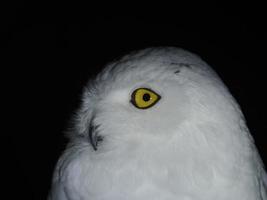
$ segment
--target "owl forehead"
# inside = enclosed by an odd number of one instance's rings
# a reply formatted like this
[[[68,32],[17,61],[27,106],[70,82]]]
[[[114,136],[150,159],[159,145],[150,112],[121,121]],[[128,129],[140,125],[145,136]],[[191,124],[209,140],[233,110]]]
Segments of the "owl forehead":
[[[165,78],[165,75],[169,75],[179,71],[179,69],[183,68],[187,68],[191,70],[199,68],[200,71],[204,69],[205,63],[202,59],[195,55],[187,51],[181,49],[169,47],[170,48],[150,48],[136,52],[130,54],[123,57],[119,60],[110,64],[99,74],[98,79],[104,81],[110,79],[110,81],[121,80],[125,79],[129,80],[140,79],[160,79]]]
[[[103,78],[98,81],[98,85],[102,85],[101,88],[122,88],[133,87],[136,85],[145,86],[146,84],[159,83],[163,81],[166,81],[170,79],[175,77],[175,74],[174,74],[177,69],[177,67],[168,66],[168,65],[161,63],[144,63],[136,64],[138,63],[134,63],[131,65],[117,66],[117,67],[107,72],[105,72],[109,74],[103,80]]]
[[[139,86],[143,87],[151,85],[164,84],[165,81],[172,80],[187,79],[188,73],[179,73],[184,70],[191,73],[192,72],[199,74],[209,74],[209,67],[198,57],[186,51],[179,49],[172,49],[151,49],[145,50],[132,54],[126,56],[117,61],[110,64],[105,67],[102,71],[96,78],[93,85],[97,90],[96,94],[101,96],[111,92],[117,89],[132,89]]]
[[[182,67],[190,64],[181,63],[171,60],[164,56],[158,57],[149,56],[147,57],[138,59],[138,58],[123,61],[107,66],[99,76],[100,80],[103,81],[107,80],[108,81],[114,81],[119,80],[117,81],[128,80],[141,80],[143,79],[148,80],[163,79],[167,76],[174,73]]]

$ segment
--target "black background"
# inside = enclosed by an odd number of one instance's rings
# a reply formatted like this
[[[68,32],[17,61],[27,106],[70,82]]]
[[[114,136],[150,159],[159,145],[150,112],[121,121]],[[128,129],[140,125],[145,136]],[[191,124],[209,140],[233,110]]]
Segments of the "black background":
[[[80,3],[66,2],[13,1],[0,6],[1,34],[0,44],[3,51],[0,56],[1,60],[2,82],[4,89],[2,94],[3,108],[2,117],[9,120],[3,122],[2,130],[3,164],[1,183],[5,185],[3,193],[8,195],[6,199],[45,199],[50,186],[52,172],[56,162],[67,141],[63,136],[73,112],[78,108],[82,88],[88,79],[98,72],[105,63],[132,50],[153,46],[175,46],[184,48],[198,54],[214,68],[222,78],[241,106],[256,144],[265,163],[267,163],[267,155],[265,135],[267,130],[266,103],[266,76],[265,72],[266,64],[266,37],[264,9],[261,5],[194,5],[183,5],[179,2],[175,5],[167,7],[161,5],[156,8],[135,3],[124,7],[107,5],[95,6]]]

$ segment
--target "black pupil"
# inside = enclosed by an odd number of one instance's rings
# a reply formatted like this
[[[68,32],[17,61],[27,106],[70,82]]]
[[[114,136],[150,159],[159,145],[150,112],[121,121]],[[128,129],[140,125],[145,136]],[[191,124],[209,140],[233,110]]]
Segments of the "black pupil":
[[[147,102],[148,101],[149,101],[151,97],[150,98],[150,94],[146,93],[143,95],[143,100]]]

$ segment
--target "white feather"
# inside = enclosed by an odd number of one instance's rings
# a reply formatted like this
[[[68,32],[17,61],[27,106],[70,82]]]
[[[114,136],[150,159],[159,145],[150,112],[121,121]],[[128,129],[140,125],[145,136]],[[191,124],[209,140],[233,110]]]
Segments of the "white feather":
[[[169,48],[152,48],[132,53],[115,62],[108,65],[93,81],[89,82],[84,91],[83,103],[75,118],[75,126],[70,138],[70,144],[60,159],[55,170],[51,194],[51,200],[168,200],[267,200],[265,185],[266,181],[264,168],[246,124],[240,108],[220,79],[208,65],[197,56],[181,49]],[[162,97],[160,101],[152,107],[146,110],[138,109],[130,103],[131,93],[138,87],[151,88]],[[99,125],[98,130],[103,139],[96,152],[92,147],[88,138],[88,127],[93,117],[95,124]]]

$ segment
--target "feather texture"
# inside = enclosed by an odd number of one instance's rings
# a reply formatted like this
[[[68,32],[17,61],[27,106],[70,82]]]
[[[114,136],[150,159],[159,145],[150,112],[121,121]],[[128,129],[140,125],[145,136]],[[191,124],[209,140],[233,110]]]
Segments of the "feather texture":
[[[263,164],[248,129],[243,115],[238,105],[216,73],[200,57],[181,49],[170,47],[161,48],[151,48],[135,52],[107,65],[104,69],[95,79],[90,81],[84,90],[83,102],[74,119],[75,126],[70,135],[70,143],[58,162],[54,175],[50,200],[145,200],[149,199],[158,200],[267,200],[266,193],[266,177]],[[160,95],[161,99],[154,105],[148,109],[139,109],[132,105],[130,100],[132,93],[138,88],[148,88]],[[89,136],[92,132],[92,117],[95,128],[97,124],[97,134],[103,139],[98,143],[94,143],[95,147],[91,146]]]

